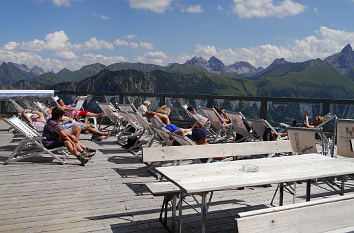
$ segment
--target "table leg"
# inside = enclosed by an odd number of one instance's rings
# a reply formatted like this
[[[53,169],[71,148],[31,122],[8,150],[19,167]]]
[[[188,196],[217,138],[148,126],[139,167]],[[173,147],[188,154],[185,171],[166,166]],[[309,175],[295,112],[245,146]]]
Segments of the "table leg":
[[[343,196],[344,194],[344,188],[345,180],[345,176],[342,176],[341,179],[341,191],[340,195]]]
[[[306,200],[307,202],[310,201],[311,195],[311,180],[307,180],[306,193]]]
[[[182,231],[182,202],[183,198],[182,189],[180,192],[179,207],[179,233],[183,232]]]
[[[203,193],[202,195],[201,212],[201,232],[204,233],[205,233],[206,225],[206,216],[207,212],[206,195],[208,193]]]
[[[173,195],[172,204],[172,230],[170,231],[175,232],[176,228],[176,199],[177,199],[176,195],[177,194]]]
[[[283,201],[284,189],[284,183],[280,183],[279,186],[280,187],[279,190],[279,195],[280,193],[279,198],[279,206],[282,206],[283,205]]]

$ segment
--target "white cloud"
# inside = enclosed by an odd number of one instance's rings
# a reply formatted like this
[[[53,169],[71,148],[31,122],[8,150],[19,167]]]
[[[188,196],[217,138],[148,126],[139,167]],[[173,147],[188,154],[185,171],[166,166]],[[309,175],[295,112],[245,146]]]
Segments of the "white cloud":
[[[65,60],[70,60],[77,59],[77,56],[75,55],[76,54],[70,51],[60,51],[62,52],[57,52],[55,55],[55,57],[60,58],[67,59]]]
[[[213,46],[197,44],[196,46],[196,50],[195,50],[196,52],[206,56],[214,56],[216,53],[217,52],[215,46]]]
[[[122,38],[129,39],[133,39],[137,38],[137,34],[130,34],[122,36]]]
[[[131,8],[138,9],[143,9],[150,10],[156,13],[164,13],[166,10],[170,5],[172,1],[173,0],[129,0],[130,6]]]
[[[115,44],[119,46],[129,46],[129,43],[127,41],[119,39],[117,39],[114,41],[114,45]]]
[[[217,10],[219,11],[223,11],[223,7],[219,4],[217,6]]]
[[[140,42],[140,47],[150,50],[152,50],[153,49],[153,45],[149,43],[145,42]]]
[[[69,7],[71,5],[70,0],[53,0],[54,5],[58,6],[61,7],[59,6],[64,6]]]
[[[94,18],[95,17],[98,17],[103,20],[109,20],[110,18],[111,17],[99,14],[93,13]]]
[[[181,11],[182,13],[186,12],[191,13],[202,13],[203,11],[201,6],[200,4],[198,5],[191,5],[190,7],[186,8],[182,8]]]
[[[134,49],[138,49],[139,48],[139,44],[135,42],[129,42],[129,47],[133,48]]]
[[[233,49],[232,48],[222,49],[218,49],[213,45],[205,45],[197,44],[195,50],[198,55],[208,57],[215,56],[222,60],[226,64],[231,64],[237,61],[247,61],[256,66],[261,66],[265,67],[269,65],[277,58],[284,58],[288,61],[295,62],[300,62],[311,59],[319,58],[323,59],[335,53],[338,53],[347,43],[354,45],[354,32],[348,32],[340,30],[336,30],[323,26],[320,29],[315,31],[314,34],[300,40],[296,40],[292,43],[287,45],[281,46],[266,44],[254,47]]]
[[[84,42],[82,46],[81,47],[82,50],[99,50],[104,49],[113,50],[114,48],[113,44],[104,40],[98,40],[94,37],[88,41]]]
[[[287,0],[281,1],[282,0],[277,0],[274,5],[274,0],[234,0],[233,11],[235,13],[241,18],[254,18],[275,17],[282,18],[288,16],[296,15],[302,12],[306,9],[306,6],[295,2],[291,0]]]
[[[7,50],[12,51],[10,50],[14,50],[17,46],[18,47],[19,44],[16,42],[8,42],[8,43],[4,45],[4,49]]]
[[[168,58],[166,54],[164,52],[160,51],[157,51],[153,52],[148,52],[144,53],[144,56],[140,56],[135,59],[139,62],[145,63],[149,63],[161,65],[165,65],[167,62]]]

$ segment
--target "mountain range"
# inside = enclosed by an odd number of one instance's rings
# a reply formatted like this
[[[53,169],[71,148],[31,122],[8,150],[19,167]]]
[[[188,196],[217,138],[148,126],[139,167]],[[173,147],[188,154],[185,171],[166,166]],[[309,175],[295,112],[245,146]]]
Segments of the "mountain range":
[[[327,98],[354,98],[354,53],[349,43],[338,53],[323,59],[315,59],[303,62],[288,62],[282,58],[276,59],[272,64],[265,68],[257,68],[246,62],[240,61],[226,67],[217,57],[211,57],[208,61],[201,57],[194,57],[183,64],[174,63],[164,66],[140,63],[117,63],[107,66],[98,63],[85,66],[75,71],[64,69],[56,73],[52,72],[45,72],[38,66],[31,68],[13,63],[2,63],[0,67],[0,89],[45,89],[68,90],[106,91],[129,92],[165,93],[176,93],[222,95],[261,96],[286,97]]]

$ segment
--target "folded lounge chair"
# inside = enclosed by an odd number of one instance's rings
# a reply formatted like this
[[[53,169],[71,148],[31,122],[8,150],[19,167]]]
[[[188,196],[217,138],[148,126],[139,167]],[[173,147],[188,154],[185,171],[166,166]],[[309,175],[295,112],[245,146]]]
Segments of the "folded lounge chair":
[[[52,149],[47,149],[43,146],[42,141],[44,139],[40,134],[30,127],[24,122],[14,115],[12,118],[4,119],[10,126],[14,128],[22,134],[24,138],[22,140],[11,154],[9,158],[3,163],[8,165],[8,163],[27,158],[37,156],[44,153],[50,154],[54,159],[58,160],[61,164],[65,164],[65,160],[68,155],[65,147],[60,147]],[[64,159],[59,158],[56,154],[52,152],[59,152],[64,154]]]

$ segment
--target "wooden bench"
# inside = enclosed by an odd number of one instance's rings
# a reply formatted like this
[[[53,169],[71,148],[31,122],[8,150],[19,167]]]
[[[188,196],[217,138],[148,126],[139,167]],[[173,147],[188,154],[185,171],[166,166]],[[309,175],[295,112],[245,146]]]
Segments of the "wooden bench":
[[[354,196],[352,193],[351,195],[332,197],[319,200],[276,207],[245,212],[239,213],[237,214],[236,223],[236,232],[240,233],[273,232],[325,232],[329,231],[344,232],[354,231]]]

